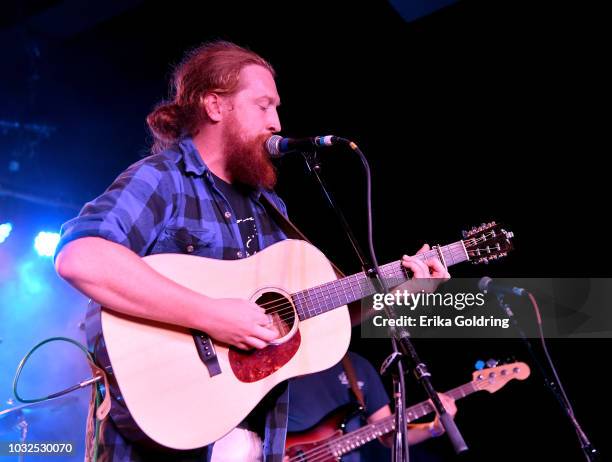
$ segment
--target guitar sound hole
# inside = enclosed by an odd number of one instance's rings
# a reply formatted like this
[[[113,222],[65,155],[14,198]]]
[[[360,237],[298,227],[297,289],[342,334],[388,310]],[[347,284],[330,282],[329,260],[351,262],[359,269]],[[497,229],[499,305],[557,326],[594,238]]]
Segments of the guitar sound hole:
[[[270,316],[271,321],[279,332],[281,337],[283,337],[290,333],[295,322],[295,313],[293,303],[288,297],[276,292],[264,292],[254,301],[260,306],[266,310],[266,314]]]
[[[238,380],[247,383],[259,381],[271,375],[277,371],[293,358],[300,346],[301,338],[297,323],[298,319],[295,314],[294,306],[289,295],[271,291],[266,288],[254,294],[250,299],[265,309],[266,313],[270,316],[269,320],[276,328],[280,335],[267,346],[261,349],[241,350],[231,347],[228,354],[228,358],[233,372]]]

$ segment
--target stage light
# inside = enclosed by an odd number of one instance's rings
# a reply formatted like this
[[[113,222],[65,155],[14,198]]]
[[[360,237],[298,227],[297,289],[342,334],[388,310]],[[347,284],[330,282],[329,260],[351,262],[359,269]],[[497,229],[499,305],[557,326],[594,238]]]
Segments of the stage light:
[[[4,224],[0,224],[0,243],[2,243],[7,239],[10,234],[12,230],[12,224],[10,223],[2,223]]]
[[[34,247],[37,252],[40,256],[50,257],[54,255],[60,236],[58,233],[48,232],[40,232],[36,237],[34,243]]]

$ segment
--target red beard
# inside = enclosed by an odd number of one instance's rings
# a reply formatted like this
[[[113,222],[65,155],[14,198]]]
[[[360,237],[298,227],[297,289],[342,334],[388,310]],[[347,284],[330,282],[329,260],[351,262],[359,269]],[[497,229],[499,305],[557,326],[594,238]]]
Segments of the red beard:
[[[236,182],[256,189],[260,187],[270,190],[275,186],[277,179],[276,170],[270,159],[265,147],[265,143],[270,135],[261,135],[251,139],[245,140],[239,131],[236,123],[232,123],[226,127],[223,135],[227,158],[227,170],[233,183]]]

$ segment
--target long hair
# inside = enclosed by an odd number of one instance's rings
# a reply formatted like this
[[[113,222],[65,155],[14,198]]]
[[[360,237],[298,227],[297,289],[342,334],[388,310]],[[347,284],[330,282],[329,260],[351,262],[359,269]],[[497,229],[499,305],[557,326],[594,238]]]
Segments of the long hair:
[[[253,52],[228,41],[217,41],[206,43],[187,53],[183,60],[175,69],[173,73],[170,100],[160,102],[145,119],[154,138],[152,153],[158,153],[172,145],[183,135],[195,136],[199,128],[208,118],[201,102],[205,95],[212,92],[229,96],[239,90],[239,73],[245,66],[253,64],[263,66],[275,75],[274,69],[268,62]]]

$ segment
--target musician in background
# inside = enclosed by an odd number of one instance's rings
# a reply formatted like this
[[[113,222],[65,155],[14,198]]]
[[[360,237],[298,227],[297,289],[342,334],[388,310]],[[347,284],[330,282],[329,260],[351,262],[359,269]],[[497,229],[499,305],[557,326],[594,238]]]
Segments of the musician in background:
[[[191,328],[208,333],[213,339],[242,349],[263,348],[279,335],[262,308],[251,301],[231,298],[215,299],[183,287],[153,270],[139,257],[161,253],[181,253],[219,259],[243,259],[287,237],[261,203],[265,199],[286,215],[285,205],[273,190],[276,180],[276,172],[265,150],[264,142],[281,128],[277,108],[280,103],[272,66],[257,54],[231,43],[221,41],[206,44],[187,54],[173,74],[173,90],[170,100],[159,104],[146,118],[155,140],[151,155],[128,167],[103,194],[85,205],[79,216],[64,224],[55,259],[57,273],[80,291],[103,306],[128,315]],[[116,462],[161,460],[282,461],[287,419],[287,388],[285,383],[278,385],[241,425],[210,447],[188,452],[156,452],[128,442],[110,418],[103,426],[99,460]],[[425,262],[407,257],[402,264],[420,277],[444,278],[448,274],[437,260]],[[202,416],[202,425],[213,424],[214,417]],[[127,411],[126,406],[113,400],[113,407]],[[99,333],[89,339],[95,343]]]
[[[301,432],[314,427],[329,414],[345,405],[353,404],[357,407],[361,405],[360,400],[352,390],[349,373],[341,362],[324,371],[295,378],[290,380],[288,432]],[[346,432],[354,431],[367,423],[373,423],[391,415],[388,396],[379,374],[367,360],[356,353],[348,352],[348,358],[354,371],[355,381],[361,392],[365,409],[363,413],[354,415],[346,424]],[[425,423],[409,424],[408,440],[410,447],[432,438],[441,436],[445,431],[437,415],[432,421]],[[343,462],[359,462],[374,460],[384,460],[390,457],[389,451],[381,446],[376,440],[341,457]],[[457,410],[454,400],[448,395],[441,393],[439,395],[446,409],[454,419]],[[378,439],[384,446],[391,447],[393,442],[393,433],[389,433]]]

